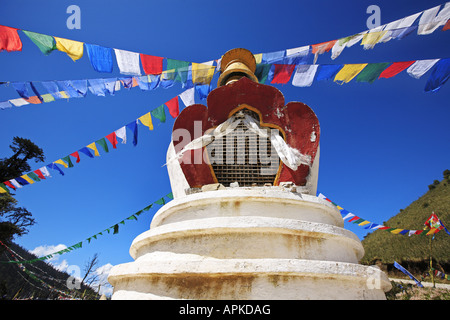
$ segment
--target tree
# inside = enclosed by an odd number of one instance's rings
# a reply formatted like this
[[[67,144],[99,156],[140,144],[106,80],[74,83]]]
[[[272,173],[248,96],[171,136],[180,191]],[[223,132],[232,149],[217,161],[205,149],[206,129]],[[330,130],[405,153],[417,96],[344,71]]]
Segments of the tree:
[[[22,175],[26,172],[30,171],[30,166],[28,162],[32,160],[38,163],[45,160],[43,150],[28,139],[18,137],[14,137],[12,143],[9,147],[14,153],[11,157],[0,159],[0,182],[10,180]],[[17,207],[17,201],[12,194],[2,193],[0,196],[0,241],[6,243],[10,243],[15,236],[21,236],[28,232],[28,228],[34,225],[35,221],[32,217],[32,214],[26,209],[22,207]]]

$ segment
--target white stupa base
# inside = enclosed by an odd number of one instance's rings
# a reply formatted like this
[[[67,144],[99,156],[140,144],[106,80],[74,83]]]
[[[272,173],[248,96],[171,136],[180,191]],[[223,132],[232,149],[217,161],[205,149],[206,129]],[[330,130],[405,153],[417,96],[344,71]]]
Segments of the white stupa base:
[[[265,188],[237,188],[199,193],[176,199],[160,209],[155,216],[150,229],[137,237],[131,246],[130,254],[136,261],[115,266],[111,271],[108,280],[114,287],[113,299],[256,299],[260,300],[285,299],[385,299],[385,292],[391,289],[390,281],[378,267],[358,265],[358,261],[364,253],[359,239],[351,232],[342,228],[343,222],[339,212],[334,206],[316,197],[289,192],[277,187]]]

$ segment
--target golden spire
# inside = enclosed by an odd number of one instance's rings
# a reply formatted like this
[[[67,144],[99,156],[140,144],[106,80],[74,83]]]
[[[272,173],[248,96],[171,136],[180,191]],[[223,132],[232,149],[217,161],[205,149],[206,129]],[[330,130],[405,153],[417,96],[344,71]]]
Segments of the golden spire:
[[[228,51],[222,56],[220,68],[221,75],[219,77],[217,86],[223,86],[238,80],[243,77],[246,77],[253,81],[258,82],[258,80],[254,73],[256,70],[256,61],[253,55],[249,50],[241,48],[236,48]]]

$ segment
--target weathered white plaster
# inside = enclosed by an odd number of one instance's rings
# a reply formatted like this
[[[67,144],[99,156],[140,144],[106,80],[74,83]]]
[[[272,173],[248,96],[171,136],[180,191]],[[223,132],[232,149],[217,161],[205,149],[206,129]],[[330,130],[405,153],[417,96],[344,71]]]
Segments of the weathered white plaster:
[[[384,292],[390,290],[390,282],[384,273],[377,268],[357,264],[365,251],[356,235],[345,229],[339,211],[330,203],[314,196],[295,193],[281,187],[261,187],[257,188],[231,188],[197,193],[175,199],[160,209],[156,214],[149,230],[136,237],[129,251],[135,261],[115,266],[111,271],[108,279],[115,289],[112,299],[385,299]]]

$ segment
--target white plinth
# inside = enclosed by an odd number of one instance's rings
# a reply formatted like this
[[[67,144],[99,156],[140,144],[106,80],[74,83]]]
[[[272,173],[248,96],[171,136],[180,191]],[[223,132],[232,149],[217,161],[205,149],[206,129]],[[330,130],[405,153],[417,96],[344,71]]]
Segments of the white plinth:
[[[363,247],[355,234],[343,228],[343,221],[339,212],[334,206],[323,200],[313,196],[289,192],[279,187],[261,187],[257,188],[236,188],[198,193],[175,199],[160,209],[156,214],[149,230],[138,236],[131,245],[130,254],[136,261],[116,266],[111,270],[108,280],[114,287],[113,299],[385,299],[384,293],[391,288],[389,280],[380,269],[357,264],[364,253]]]

